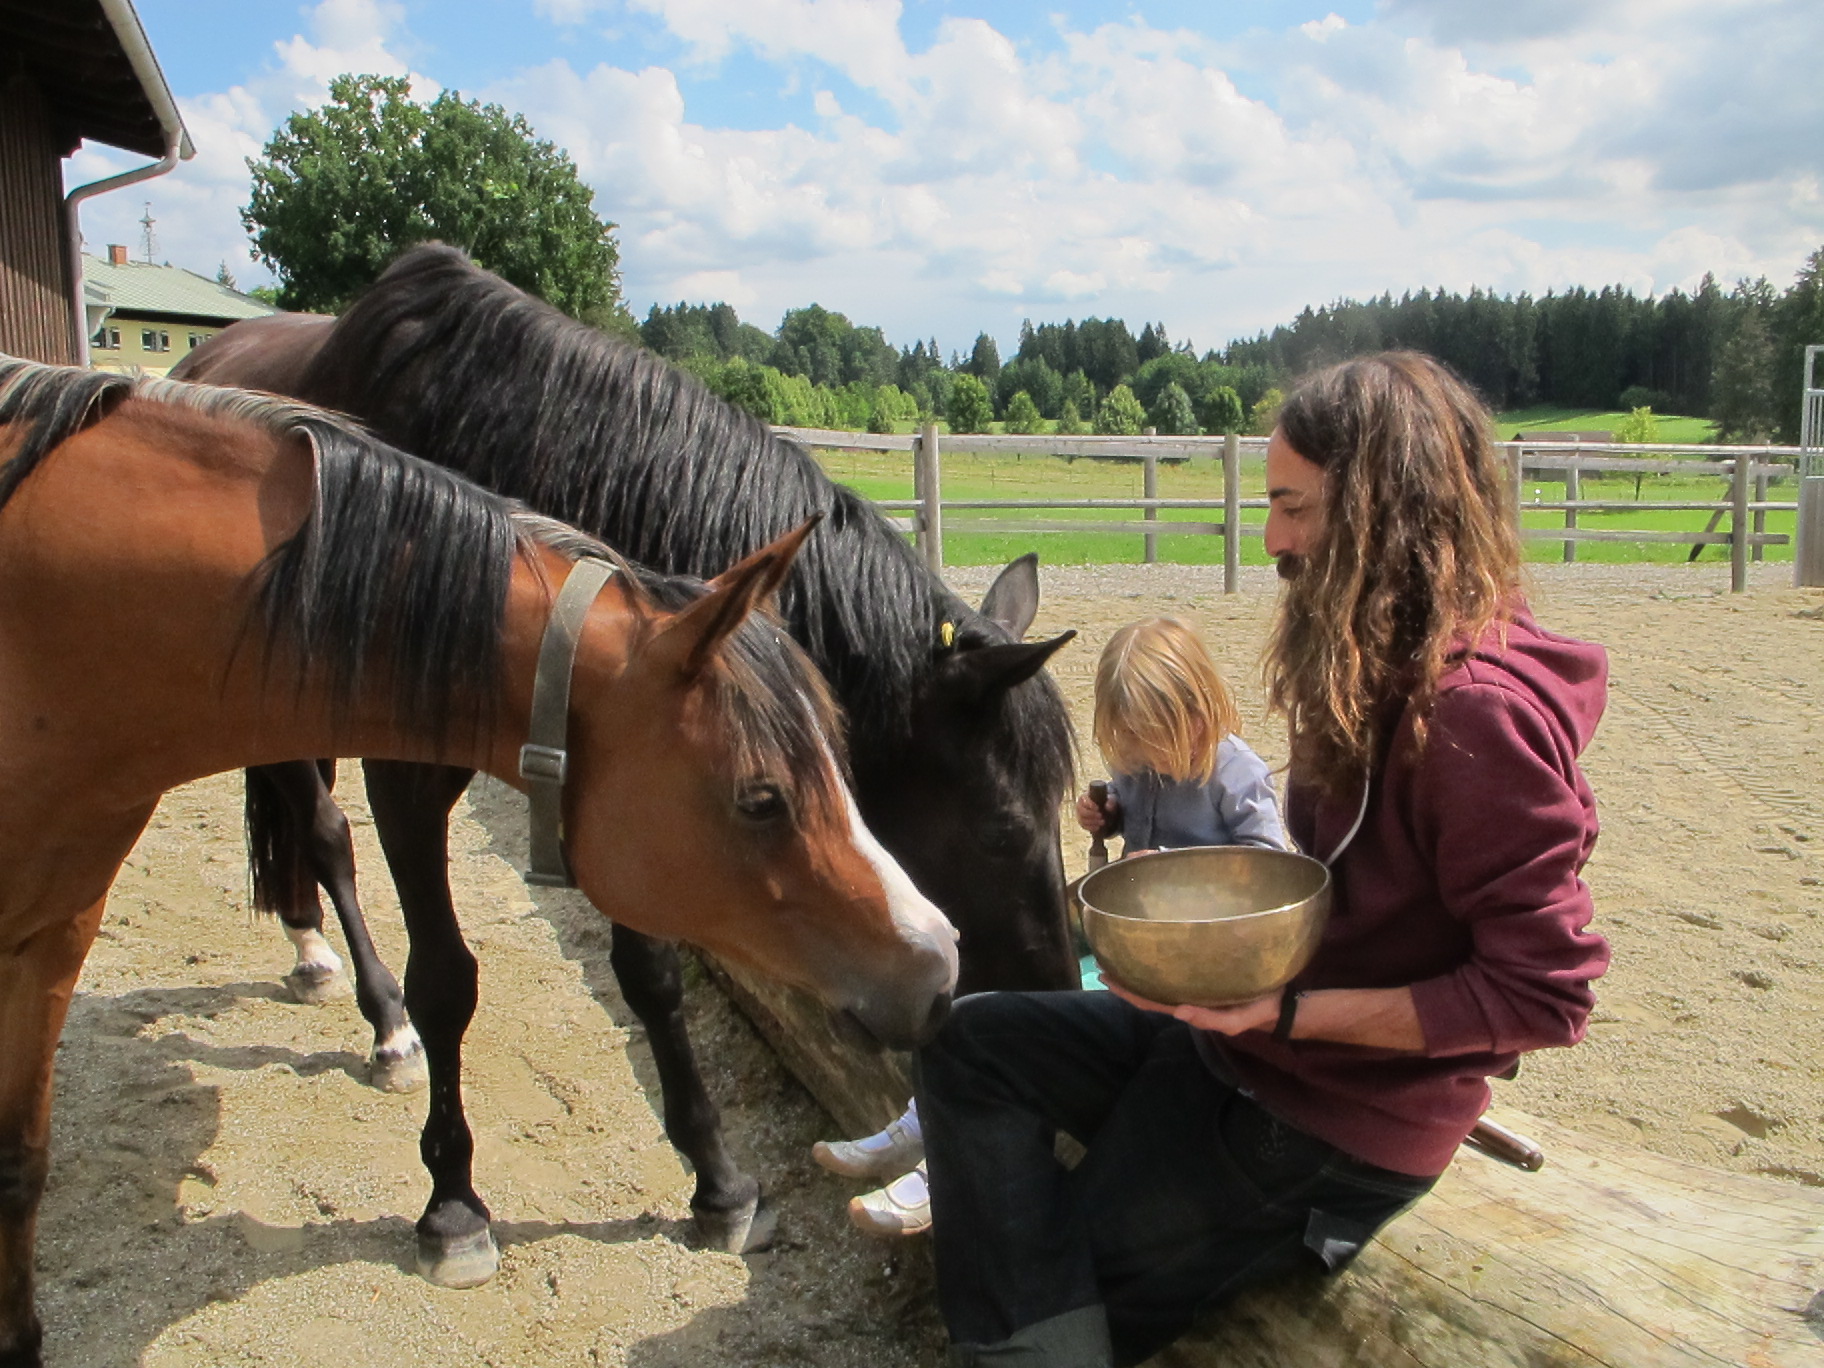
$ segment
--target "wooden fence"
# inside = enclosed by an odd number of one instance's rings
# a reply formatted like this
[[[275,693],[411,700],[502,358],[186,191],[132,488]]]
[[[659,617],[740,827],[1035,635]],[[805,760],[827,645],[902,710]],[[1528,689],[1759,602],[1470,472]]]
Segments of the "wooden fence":
[[[1039,455],[1140,463],[1144,486],[1140,499],[1054,499],[950,500],[942,497],[940,434],[930,425],[917,434],[870,434],[781,427],[774,430],[814,450],[904,451],[913,465],[914,498],[877,501],[897,527],[912,534],[928,565],[942,572],[945,510],[1002,510],[1027,516],[968,520],[970,534],[1056,532],[1136,534],[1142,537],[1146,562],[1156,562],[1158,535],[1212,535],[1224,538],[1224,592],[1238,589],[1241,537],[1262,535],[1262,524],[1242,522],[1241,511],[1267,509],[1266,499],[1240,497],[1242,457],[1264,457],[1264,437],[1141,437],[957,435],[944,438],[951,449],[977,454]],[[1732,590],[1744,590],[1749,560],[1760,560],[1765,546],[1789,544],[1789,536],[1764,530],[1768,511],[1797,511],[1798,501],[1769,501],[1768,482],[1795,477],[1799,448],[1765,446],[1634,445],[1528,441],[1498,444],[1510,471],[1517,519],[1528,512],[1560,512],[1563,528],[1519,528],[1523,539],[1561,541],[1564,561],[1573,561],[1582,540],[1691,545],[1693,560],[1704,545],[1729,546]],[[1583,476],[1599,472],[1606,474],[1712,476],[1728,482],[1727,498],[1693,501],[1624,501],[1582,497]],[[1579,514],[1639,510],[1710,511],[1709,525],[1703,532],[1592,528],[1579,525]],[[1220,499],[1165,499],[1157,496],[1160,461],[1221,462],[1224,492]],[[1138,513],[1138,520],[1047,519],[1033,514],[1067,509]],[[1159,520],[1159,509],[1220,511],[1220,517],[1205,521]],[[1563,498],[1528,502],[1523,490],[1532,484],[1563,484]]]

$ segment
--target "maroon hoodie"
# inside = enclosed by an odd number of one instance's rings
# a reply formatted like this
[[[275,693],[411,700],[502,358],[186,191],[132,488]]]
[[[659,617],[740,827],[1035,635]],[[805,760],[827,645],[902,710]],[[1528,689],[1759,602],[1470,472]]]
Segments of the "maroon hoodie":
[[[1609,963],[1607,942],[1587,929],[1594,909],[1580,874],[1597,837],[1594,797],[1575,760],[1595,731],[1606,701],[1607,660],[1602,648],[1545,632],[1523,607],[1500,641],[1500,623],[1444,673],[1430,715],[1427,742],[1416,748],[1409,713],[1402,715],[1371,787],[1362,828],[1332,867],[1335,902],[1320,949],[1294,986],[1303,989],[1411,986],[1426,1044],[1422,1054],[1312,1040],[1276,1043],[1267,1032],[1207,1038],[1243,1085],[1281,1118],[1369,1163],[1419,1177],[1440,1174],[1489,1101],[1488,1077],[1506,1072],[1526,1050],[1573,1044],[1582,1037],[1594,999],[1590,986]],[[1322,798],[1293,775],[1288,791],[1288,826],[1303,851],[1325,859],[1341,844],[1357,814],[1360,797]]]

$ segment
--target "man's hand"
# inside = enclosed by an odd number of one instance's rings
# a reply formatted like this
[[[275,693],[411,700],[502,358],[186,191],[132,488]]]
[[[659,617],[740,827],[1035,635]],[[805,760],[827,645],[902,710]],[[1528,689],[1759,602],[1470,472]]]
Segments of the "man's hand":
[[[1102,970],[1099,977],[1109,991],[1141,1009],[1167,1014],[1195,1028],[1233,1036],[1249,1030],[1271,1030],[1277,1022],[1281,999],[1278,990],[1248,1003],[1227,1007],[1215,1008],[1190,1005],[1169,1006],[1152,1001],[1128,990]]]
[[[1382,989],[1333,989],[1306,992],[1301,999],[1291,1034],[1294,1040],[1315,1039],[1417,1053],[1425,1050],[1425,1039],[1409,987]],[[1227,1008],[1208,1008],[1185,1005],[1174,1007],[1150,1001],[1126,989],[1104,971],[1100,977],[1109,990],[1140,1009],[1164,1013],[1195,1027],[1231,1036],[1251,1030],[1274,1030],[1282,1002],[1279,990],[1247,1003]]]

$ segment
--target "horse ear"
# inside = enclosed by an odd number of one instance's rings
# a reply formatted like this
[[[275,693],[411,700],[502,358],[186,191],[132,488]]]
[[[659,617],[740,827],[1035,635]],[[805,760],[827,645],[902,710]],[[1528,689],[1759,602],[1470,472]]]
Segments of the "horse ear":
[[[1039,605],[1038,556],[1036,552],[1028,552],[1008,564],[998,575],[985,594],[980,611],[983,616],[1001,625],[1017,640],[1022,638],[1034,619]]]
[[[676,653],[680,672],[688,682],[700,676],[724,641],[741,625],[753,610],[777,593],[800,549],[823,515],[819,512],[791,532],[746,557],[710,582],[706,594],[679,612],[662,632],[654,648]]]
[[[944,684],[958,693],[974,698],[986,696],[991,691],[1010,689],[1035,676],[1054,653],[1078,633],[1069,630],[1045,642],[990,644],[960,649],[944,663]]]

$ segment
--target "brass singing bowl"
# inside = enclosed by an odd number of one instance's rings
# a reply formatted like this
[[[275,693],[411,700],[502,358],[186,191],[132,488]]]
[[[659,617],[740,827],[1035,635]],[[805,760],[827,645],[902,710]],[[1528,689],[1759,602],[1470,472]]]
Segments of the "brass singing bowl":
[[[1284,986],[1306,966],[1318,946],[1331,905],[1332,887],[1328,869],[1321,862],[1300,854],[1255,847],[1225,846],[1168,850],[1114,862],[1085,876],[1078,888],[1085,939],[1105,973],[1136,994],[1166,1005],[1226,1006],[1252,1001]]]

